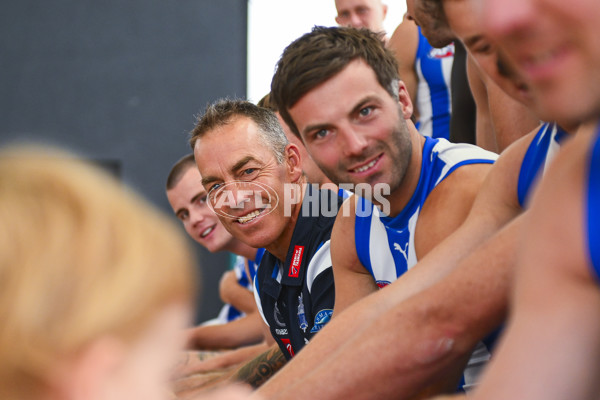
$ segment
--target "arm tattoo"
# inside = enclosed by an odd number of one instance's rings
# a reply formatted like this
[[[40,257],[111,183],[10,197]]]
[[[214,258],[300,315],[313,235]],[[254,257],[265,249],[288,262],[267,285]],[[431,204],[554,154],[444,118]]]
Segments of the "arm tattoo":
[[[196,354],[196,358],[200,361],[205,361],[219,355],[222,352],[214,351],[197,351]]]
[[[250,384],[252,387],[257,388],[278,371],[286,363],[286,359],[278,346],[266,351],[241,367],[235,374],[233,378],[234,380],[244,382]]]

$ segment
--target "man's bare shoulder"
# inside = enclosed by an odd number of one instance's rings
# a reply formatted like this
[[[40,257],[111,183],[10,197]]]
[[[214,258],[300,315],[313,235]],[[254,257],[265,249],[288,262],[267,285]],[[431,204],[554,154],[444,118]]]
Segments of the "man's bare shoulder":
[[[476,202],[491,210],[501,207],[511,209],[519,213],[522,209],[518,197],[518,188],[519,178],[525,156],[532,142],[535,138],[539,131],[543,128],[543,124],[540,125],[527,134],[518,139],[502,152],[494,164],[482,186]]]
[[[586,192],[591,151],[596,135],[589,127],[583,127],[572,140],[563,145],[560,152],[546,172],[539,186],[535,191],[532,199],[527,238],[534,238],[546,246],[537,253],[537,257],[548,257],[543,263],[571,269],[577,273],[589,278],[589,271],[587,267],[584,234],[585,229],[584,224],[586,213],[584,196]]]
[[[400,66],[414,63],[419,39],[418,28],[414,21],[404,18],[403,20],[394,31],[388,42],[387,46],[394,54]]]

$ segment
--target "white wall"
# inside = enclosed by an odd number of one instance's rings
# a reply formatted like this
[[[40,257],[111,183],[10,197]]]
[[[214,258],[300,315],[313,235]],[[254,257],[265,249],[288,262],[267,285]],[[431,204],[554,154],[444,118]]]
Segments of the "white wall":
[[[333,0],[248,0],[248,65],[247,88],[248,100],[256,102],[269,92],[271,79],[277,62],[284,48],[294,40],[303,34],[310,31],[314,25],[331,26],[336,25],[335,18],[336,12]],[[405,0],[383,0],[388,6],[388,13],[384,23],[387,33],[391,34],[395,28],[399,24],[406,9]]]

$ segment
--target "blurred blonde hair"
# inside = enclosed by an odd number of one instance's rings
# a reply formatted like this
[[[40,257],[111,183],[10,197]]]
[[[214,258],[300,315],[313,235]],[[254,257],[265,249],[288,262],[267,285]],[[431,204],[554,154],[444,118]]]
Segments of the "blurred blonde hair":
[[[186,241],[179,229],[168,219],[140,198],[94,167],[62,152],[20,147],[0,152],[0,399],[12,399],[39,394],[56,360],[75,355],[95,338],[105,335],[113,335],[127,342],[133,340],[164,307],[175,302],[191,303],[195,287],[193,280],[193,261]]]

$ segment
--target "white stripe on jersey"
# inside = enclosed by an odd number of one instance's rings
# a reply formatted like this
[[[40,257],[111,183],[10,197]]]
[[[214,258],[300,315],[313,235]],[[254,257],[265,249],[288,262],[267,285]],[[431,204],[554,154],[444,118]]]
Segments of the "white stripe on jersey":
[[[312,294],[312,287],[313,283],[317,276],[328,268],[331,268],[332,265],[330,249],[330,240],[327,240],[319,249],[313,256],[309,264],[308,269],[306,273],[306,284],[308,288],[308,292]]]
[[[416,63],[417,83],[417,96],[416,100],[420,126],[419,127],[419,132],[425,136],[431,137],[433,133],[433,126],[432,119],[433,109],[431,101],[431,95],[429,86],[423,74],[421,66],[421,60],[419,59]]]

